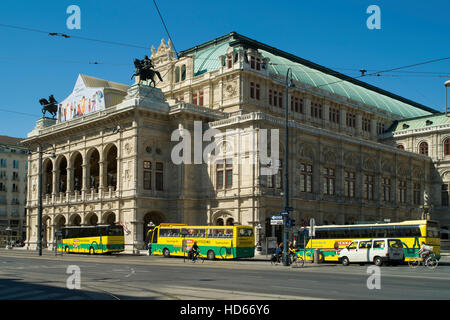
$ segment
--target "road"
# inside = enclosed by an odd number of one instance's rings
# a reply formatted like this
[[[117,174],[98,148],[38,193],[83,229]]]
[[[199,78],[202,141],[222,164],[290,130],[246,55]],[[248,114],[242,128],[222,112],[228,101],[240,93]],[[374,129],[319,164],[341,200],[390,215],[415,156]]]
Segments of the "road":
[[[38,299],[65,300],[69,299],[86,300],[160,299],[164,300],[181,299],[210,299],[214,300],[229,299],[233,300],[328,299],[450,299],[450,261],[448,257],[442,259],[438,269],[432,270],[425,268],[411,269],[407,265],[394,267],[385,266],[380,269],[380,289],[368,289],[367,283],[370,276],[367,272],[369,266],[351,265],[347,267],[334,264],[313,265],[307,263],[304,268],[296,269],[280,265],[274,266],[265,261],[207,261],[194,264],[179,258],[169,258],[125,255],[99,256],[77,255],[52,256],[47,254],[39,258],[35,252],[2,250],[0,254],[0,300],[17,300]],[[69,266],[77,266],[80,271],[80,289],[71,289],[67,288],[67,279],[73,275],[67,272]]]

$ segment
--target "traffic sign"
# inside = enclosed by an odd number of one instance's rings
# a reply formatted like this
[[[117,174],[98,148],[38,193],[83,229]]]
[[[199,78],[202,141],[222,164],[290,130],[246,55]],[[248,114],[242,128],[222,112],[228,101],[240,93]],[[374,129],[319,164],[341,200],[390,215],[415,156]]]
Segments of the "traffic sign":
[[[271,220],[270,224],[273,225],[283,225],[283,216],[281,215],[273,215],[271,216]]]
[[[284,211],[280,212],[280,215],[289,215],[289,212],[287,211]]]

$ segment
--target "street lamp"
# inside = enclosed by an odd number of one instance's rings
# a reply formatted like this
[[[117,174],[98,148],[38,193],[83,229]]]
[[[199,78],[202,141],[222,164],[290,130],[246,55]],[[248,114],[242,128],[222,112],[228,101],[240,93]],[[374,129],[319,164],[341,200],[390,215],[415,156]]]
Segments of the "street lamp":
[[[258,232],[258,242],[256,247],[256,251],[262,251],[261,237],[261,233],[262,227],[260,223],[258,223],[255,227],[255,228]]]
[[[39,146],[39,164],[38,187],[38,219],[37,223],[38,227],[38,255],[42,257],[42,213],[43,209],[42,200],[42,163],[43,161],[42,156],[44,152],[42,150],[43,146],[44,145],[36,141],[35,141],[30,144],[35,143]],[[56,158],[56,150],[54,146],[49,144],[45,144],[52,147],[54,152],[50,155],[53,159]],[[30,148],[29,151],[31,153]]]
[[[288,232],[286,224],[289,218],[289,212],[292,208],[289,208],[289,169],[289,109],[289,88],[295,87],[292,78],[292,69],[288,67],[286,75],[286,83],[285,98],[286,99],[285,116],[285,162],[283,166],[285,171],[284,178],[284,213],[285,211],[283,222],[284,249],[283,262],[284,266],[289,266],[288,251],[289,253],[288,242]]]

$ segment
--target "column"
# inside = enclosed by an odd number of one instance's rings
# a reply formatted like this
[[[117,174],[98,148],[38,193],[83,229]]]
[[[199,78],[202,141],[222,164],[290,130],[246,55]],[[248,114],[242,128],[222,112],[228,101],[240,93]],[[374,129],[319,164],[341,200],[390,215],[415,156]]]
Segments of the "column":
[[[53,169],[52,172],[52,202],[54,202],[58,189],[59,186],[57,186],[57,170]]]
[[[88,177],[87,173],[89,169],[89,165],[85,163],[82,164],[83,171],[82,169],[82,187],[81,191],[82,195],[82,200],[85,200],[86,192],[88,188]],[[86,161],[86,159],[83,160]]]
[[[312,116],[311,115],[311,99],[309,97],[305,97],[304,100],[304,107],[305,115],[308,117]]]

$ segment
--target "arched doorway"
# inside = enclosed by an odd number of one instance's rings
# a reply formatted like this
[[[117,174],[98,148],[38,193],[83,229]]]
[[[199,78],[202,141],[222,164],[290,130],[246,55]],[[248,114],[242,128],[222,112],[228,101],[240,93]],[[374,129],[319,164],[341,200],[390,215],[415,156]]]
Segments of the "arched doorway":
[[[80,215],[76,214],[73,214],[69,219],[69,226],[80,226],[81,224],[81,219]]]
[[[52,239],[52,234],[51,229],[52,227],[51,222],[51,218],[48,216],[44,216],[42,220],[42,225],[43,235],[42,237],[43,241],[42,246],[45,248],[47,248],[49,243],[51,243]]]
[[[59,161],[58,164],[59,177],[58,184],[58,190],[61,194],[62,193],[66,192],[67,186],[67,161],[65,157],[63,156],[62,156]]]
[[[89,159],[89,184],[88,182],[89,188],[93,189],[98,190],[99,184],[99,165],[100,157],[99,153],[97,149],[93,149],[95,150],[90,151],[88,159]]]
[[[83,160],[82,156],[80,152],[76,152],[73,156],[73,161],[72,165],[73,169],[73,183],[73,190],[76,191],[81,191],[82,186],[83,172]]]
[[[147,237],[149,230],[153,229],[154,226],[157,226],[162,223],[165,222],[165,218],[163,214],[158,212],[149,212],[144,215],[143,222],[144,222],[143,233],[143,237],[142,239],[146,242],[144,243],[148,243],[148,237]]]
[[[62,215],[57,215],[54,220],[55,226],[55,231],[59,231],[61,228],[65,226],[66,222],[66,218]]]
[[[49,159],[45,159],[43,163],[43,180],[42,178],[43,193],[48,195],[52,194],[53,190],[53,162]]]
[[[106,184],[103,184],[109,187],[113,187],[113,190],[116,190],[117,178],[117,147],[114,145],[112,145],[106,149],[106,156],[105,154],[106,162]]]
[[[95,226],[97,225],[99,220],[97,214],[93,213],[89,213],[85,218],[85,224],[91,226]]]
[[[116,216],[114,212],[107,212],[109,213],[105,213],[103,218],[103,222],[106,224],[114,224],[116,221]]]

